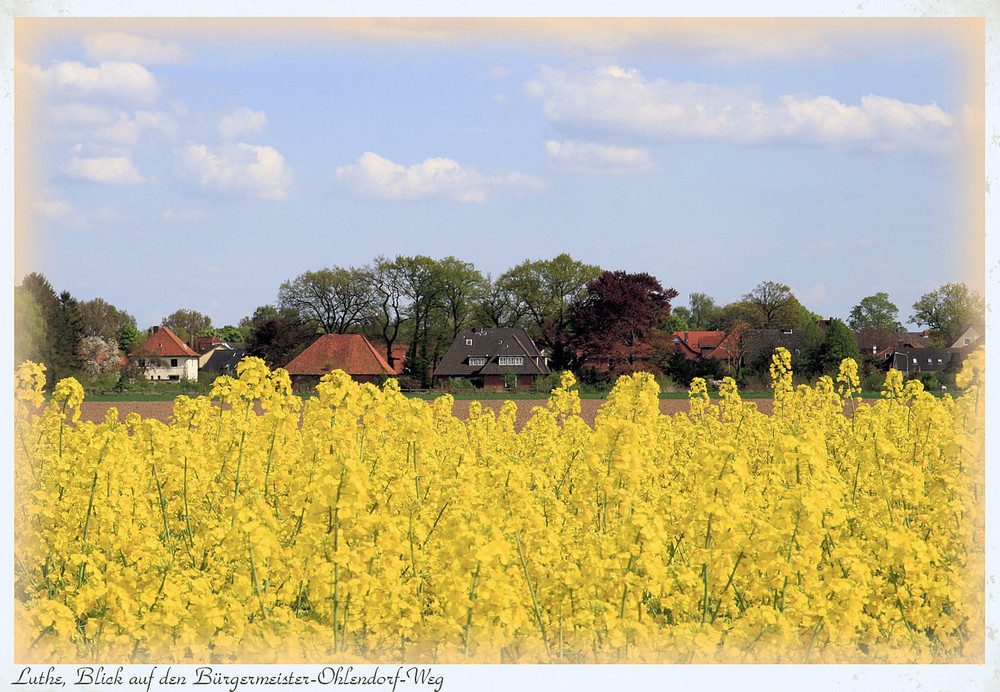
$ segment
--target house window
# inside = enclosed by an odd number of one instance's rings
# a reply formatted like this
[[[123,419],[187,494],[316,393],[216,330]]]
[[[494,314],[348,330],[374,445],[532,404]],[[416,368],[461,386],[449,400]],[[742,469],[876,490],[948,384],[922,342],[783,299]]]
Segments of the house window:
[[[486,364],[486,358],[482,357],[470,356],[468,362],[470,366],[482,366]]]
[[[523,356],[498,356],[498,364],[501,366],[518,366],[523,365]]]
[[[470,337],[469,339],[466,339],[466,345],[469,346],[473,345],[473,341]]]
[[[170,362],[170,366],[173,367],[177,367],[178,365],[178,359],[174,358],[172,358]]]
[[[928,358],[927,360],[928,364],[934,363],[932,358]]]
[[[963,343],[967,346],[971,344],[971,339],[969,338],[964,338]]]

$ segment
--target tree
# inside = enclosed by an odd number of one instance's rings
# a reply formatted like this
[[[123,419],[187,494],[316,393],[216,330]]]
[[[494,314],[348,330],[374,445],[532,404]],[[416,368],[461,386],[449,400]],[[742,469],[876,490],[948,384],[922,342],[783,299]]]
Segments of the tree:
[[[281,284],[278,296],[279,307],[292,309],[299,313],[304,320],[315,320],[326,334],[343,334],[360,325],[364,316],[370,311],[373,301],[373,294],[368,273],[362,269],[333,267],[303,273],[294,279]]]
[[[46,358],[48,339],[48,327],[40,304],[31,291],[22,286],[16,286],[14,292],[14,361],[16,366],[27,360],[42,364]]]
[[[689,300],[690,312],[690,316],[687,321],[691,329],[698,330],[712,330],[718,328],[719,308],[716,304],[713,298],[704,293],[695,292],[690,294]],[[681,308],[675,308],[673,312],[678,312]]]
[[[386,359],[390,366],[395,367],[395,358],[393,354],[393,346],[399,337],[406,319],[406,302],[402,291],[401,265],[396,261],[391,262],[383,256],[378,256],[367,270],[369,281],[373,291],[373,299],[366,321],[370,333],[378,336],[385,345]]]
[[[179,309],[161,321],[162,326],[169,328],[180,338],[190,345],[196,333],[212,328],[211,318],[195,310]]]
[[[691,329],[688,320],[691,313],[685,308],[682,306],[672,309],[670,314],[664,321],[659,330],[665,334],[672,334],[679,331],[686,331]]]
[[[526,305],[518,299],[511,288],[510,283],[503,275],[495,280],[488,274],[484,280],[484,287],[473,309],[473,318],[482,326],[509,327],[524,326],[523,321],[527,311]]]
[[[139,331],[134,324],[122,324],[115,333],[115,339],[118,345],[118,348],[127,353],[131,350],[132,346],[138,342],[141,336]]]
[[[572,355],[568,349],[569,329],[572,306],[586,297],[588,283],[597,279],[603,273],[599,267],[578,262],[565,253],[550,260],[526,261],[503,274],[500,279],[517,304],[523,305],[524,313],[529,321],[529,333],[539,344],[550,349],[553,369],[565,369],[572,360]]]
[[[80,351],[80,342],[83,336],[83,320],[78,303],[67,290],[59,294],[56,313],[50,323],[50,332],[53,338],[47,365],[52,375],[52,381],[57,382],[61,379],[72,376],[82,369],[83,361]]]
[[[646,273],[630,274],[620,271],[605,271],[595,280],[586,285],[587,295],[573,306],[571,320],[573,337],[572,345],[579,349],[586,358],[608,360],[611,374],[618,375],[641,371],[653,372],[657,370],[653,360],[657,339],[655,334],[670,314],[670,301],[678,295],[675,289],[664,289],[657,279]]]
[[[902,326],[898,319],[899,310],[896,305],[891,302],[887,293],[879,292],[874,295],[865,297],[851,309],[848,324],[852,330],[881,333],[900,331]]]
[[[450,327],[450,338],[452,342],[467,325],[473,311],[473,307],[480,299],[486,289],[486,283],[482,274],[470,263],[463,262],[450,256],[438,262],[442,289],[441,303]]]
[[[779,327],[793,324],[796,320],[796,307],[798,303],[794,298],[789,286],[771,281],[764,281],[759,284],[749,293],[742,297],[743,301],[757,308],[760,312],[762,320],[761,328]]]
[[[715,327],[724,331],[728,331],[741,324],[753,329],[765,328],[766,320],[759,306],[745,300],[728,304],[719,309],[715,314]]]
[[[411,257],[397,257],[395,261],[398,268],[396,276],[400,283],[401,296],[406,303],[405,314],[410,327],[411,340],[407,360],[413,362],[406,366],[407,373],[425,382],[437,356],[437,341],[434,337],[432,326],[435,314],[441,312],[443,306],[445,287],[444,277],[439,264],[433,259],[426,256],[418,255]]]
[[[80,351],[83,362],[84,371],[90,380],[96,380],[122,368],[121,355],[117,347],[117,343],[112,340],[107,340],[99,336],[84,336],[80,343]]]
[[[126,324],[136,325],[136,320],[132,315],[115,307],[101,298],[96,298],[92,300],[81,302],[80,309],[83,320],[84,335],[98,337],[106,341],[115,341],[119,327]]]
[[[854,335],[845,323],[838,319],[834,319],[826,331],[819,358],[823,373],[835,376],[843,359],[850,358],[860,363],[860,353]]]
[[[318,333],[314,324],[306,324],[300,318],[287,316],[275,316],[253,327],[246,341],[247,355],[262,358],[270,369],[284,367],[317,339]]]
[[[954,341],[965,327],[971,324],[983,324],[985,320],[985,301],[983,297],[963,283],[948,283],[924,295],[913,306],[914,313],[910,318],[915,324],[928,326],[938,344],[947,345]]]

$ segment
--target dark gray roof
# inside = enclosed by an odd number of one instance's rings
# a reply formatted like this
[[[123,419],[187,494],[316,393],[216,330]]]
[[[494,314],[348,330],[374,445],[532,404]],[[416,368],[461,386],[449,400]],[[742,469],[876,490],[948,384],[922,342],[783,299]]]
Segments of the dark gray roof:
[[[235,374],[237,365],[246,355],[246,348],[216,348],[211,354],[203,366],[199,367],[201,371],[209,373],[219,373],[224,372]]]
[[[462,330],[441,360],[434,373],[436,377],[469,377],[481,375],[501,375],[507,372],[518,374],[547,375],[551,373],[546,361],[524,328],[476,328]],[[500,364],[500,357],[522,358],[520,364]],[[470,358],[481,358],[485,361],[483,365],[470,363]]]
[[[952,365],[958,365],[970,353],[972,349],[952,348],[926,348],[900,350],[893,353],[892,367],[903,372],[940,372]]]

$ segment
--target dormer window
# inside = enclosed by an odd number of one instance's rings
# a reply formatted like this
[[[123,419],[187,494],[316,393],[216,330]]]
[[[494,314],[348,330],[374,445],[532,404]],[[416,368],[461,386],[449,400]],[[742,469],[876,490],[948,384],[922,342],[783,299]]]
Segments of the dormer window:
[[[523,365],[523,356],[498,356],[498,365],[503,366],[518,366]]]
[[[467,346],[471,346],[473,345],[473,341],[471,338],[467,338],[469,339],[466,339],[466,344]]]
[[[484,366],[486,363],[486,357],[478,356],[470,356],[468,359],[468,364],[471,366]]]

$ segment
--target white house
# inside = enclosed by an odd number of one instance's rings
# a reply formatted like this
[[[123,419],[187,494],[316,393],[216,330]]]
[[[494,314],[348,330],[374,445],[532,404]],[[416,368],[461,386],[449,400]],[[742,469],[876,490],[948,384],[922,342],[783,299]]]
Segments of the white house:
[[[167,327],[153,327],[152,335],[144,344],[133,350],[130,356],[137,361],[151,381],[160,380],[198,380],[199,354],[189,347]]]

